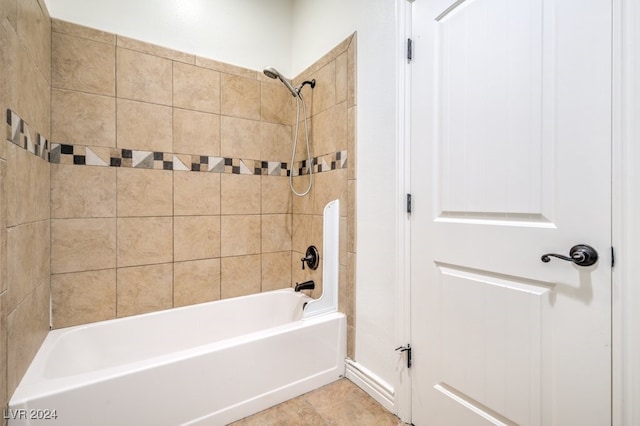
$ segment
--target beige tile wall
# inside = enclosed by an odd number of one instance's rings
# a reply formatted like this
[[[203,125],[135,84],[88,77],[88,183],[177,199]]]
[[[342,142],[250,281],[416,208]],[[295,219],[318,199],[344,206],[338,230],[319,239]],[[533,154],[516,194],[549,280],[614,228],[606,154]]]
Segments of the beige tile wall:
[[[51,232],[53,327],[61,327],[291,286],[291,202],[286,177],[247,175],[51,164]],[[220,156],[251,160],[290,161],[292,102],[276,81],[262,77],[260,72],[243,69],[53,19],[52,28],[52,143],[121,149],[145,150],[188,155]]]
[[[8,141],[3,137],[0,143],[0,405],[4,408],[49,329],[50,239],[49,163]],[[24,120],[27,131],[33,136],[37,133],[50,139],[50,71],[51,67],[50,18],[43,2],[36,0],[0,0],[0,111],[2,118],[2,134],[5,135],[7,109],[11,109]]]
[[[53,327],[61,327],[291,286],[310,278],[319,284],[314,296],[321,295],[321,271],[302,271],[300,259],[309,244],[314,244],[322,251],[322,208],[335,197],[341,199],[341,308],[350,315],[349,326],[353,332],[353,279],[353,266],[348,260],[355,250],[350,204],[355,200],[355,175],[350,168],[354,160],[349,151],[349,168],[316,174],[313,192],[303,199],[292,198],[286,177],[58,164],[51,165],[51,231]],[[295,115],[293,98],[279,82],[267,78],[260,73],[63,22],[52,20],[52,143],[230,158],[290,162]],[[355,35],[346,40],[301,75],[319,81],[313,93],[306,93],[314,157],[353,148],[355,105]],[[302,187],[307,177],[297,177],[295,184]],[[296,159],[303,158],[299,147]]]

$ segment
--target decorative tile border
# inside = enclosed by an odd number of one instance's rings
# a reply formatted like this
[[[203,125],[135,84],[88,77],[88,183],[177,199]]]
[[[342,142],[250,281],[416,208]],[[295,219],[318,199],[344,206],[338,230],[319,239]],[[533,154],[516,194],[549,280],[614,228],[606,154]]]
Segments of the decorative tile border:
[[[7,110],[7,140],[54,164],[59,164],[167,170],[274,176],[297,176],[309,174],[308,160],[298,161],[290,168],[290,163],[245,159],[160,152],[103,147],[63,144],[51,144],[37,132],[32,138],[29,125],[11,110]],[[345,150],[312,158],[313,173],[317,173],[347,168],[347,151]]]
[[[6,114],[6,139],[18,146],[43,159],[48,161],[49,157],[49,144],[48,140],[38,133],[32,131],[29,125],[10,109],[7,109]]]
[[[61,144],[52,144],[50,159],[50,163],[134,168],[164,170],[188,171],[251,175],[288,176],[292,172],[294,177],[310,173],[306,160],[294,163],[293,168],[288,167],[290,163],[222,157],[147,151]],[[347,167],[347,150],[312,158],[313,172],[318,173]]]

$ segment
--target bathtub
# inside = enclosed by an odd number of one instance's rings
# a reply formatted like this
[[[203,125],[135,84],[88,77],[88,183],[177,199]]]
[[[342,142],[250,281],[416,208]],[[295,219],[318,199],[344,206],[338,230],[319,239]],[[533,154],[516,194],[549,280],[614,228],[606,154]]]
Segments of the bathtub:
[[[346,356],[346,322],[344,314],[333,312],[302,319],[303,305],[310,300],[305,295],[286,289],[51,331],[48,335],[11,399],[5,415],[10,425],[106,425],[224,425],[336,380],[344,375],[344,360]]]

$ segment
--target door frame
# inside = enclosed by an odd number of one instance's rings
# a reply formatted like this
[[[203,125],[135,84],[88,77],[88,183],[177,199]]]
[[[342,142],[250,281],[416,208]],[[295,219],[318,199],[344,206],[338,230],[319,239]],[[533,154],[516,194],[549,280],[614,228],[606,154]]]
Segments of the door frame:
[[[395,306],[396,328],[396,347],[406,345],[411,339],[411,228],[410,214],[406,210],[407,196],[411,191],[411,137],[411,65],[407,57],[407,41],[411,36],[412,11],[411,6],[414,0],[396,0],[396,91],[397,95],[396,106],[396,198],[397,202],[396,217],[396,256],[395,260],[396,280],[396,297]],[[411,423],[411,377],[405,363],[399,361],[396,365],[396,379],[394,385],[394,400],[395,414],[404,422]]]
[[[634,241],[640,241],[640,220],[633,215],[640,207],[640,193],[634,189],[634,183],[640,182],[640,151],[634,142],[640,137],[640,126],[631,120],[640,114],[640,25],[640,7],[635,0],[613,0],[613,89],[612,204],[612,236],[617,260],[613,272],[612,336],[613,340],[612,375],[613,425],[630,425],[640,423],[640,363],[637,356],[640,351],[640,312],[634,312],[634,307],[640,306],[640,287],[636,284],[640,278],[640,271],[633,267],[633,261],[640,256],[640,250],[634,246]]]
[[[640,4],[635,0],[611,0],[613,5],[612,108],[612,240],[616,261],[612,277],[612,425],[640,424],[640,362],[636,356],[640,351],[640,310],[634,311],[634,307],[640,306],[640,269],[633,267],[633,260],[640,258],[640,247],[633,242],[640,241],[640,219],[633,214],[640,210],[640,191],[635,190],[634,183],[640,183],[640,147],[633,145],[640,137],[640,123],[634,124],[632,118],[640,116],[640,18]],[[410,216],[406,211],[406,194],[411,193],[411,118],[411,66],[406,57],[407,39],[411,37],[411,5],[414,0],[396,0],[396,114],[396,199],[398,204],[396,218],[396,296],[395,309],[397,346],[405,345],[411,339],[411,299],[410,252],[411,232]],[[403,421],[411,423],[411,377],[404,363],[398,361],[394,386],[394,404],[396,413]]]

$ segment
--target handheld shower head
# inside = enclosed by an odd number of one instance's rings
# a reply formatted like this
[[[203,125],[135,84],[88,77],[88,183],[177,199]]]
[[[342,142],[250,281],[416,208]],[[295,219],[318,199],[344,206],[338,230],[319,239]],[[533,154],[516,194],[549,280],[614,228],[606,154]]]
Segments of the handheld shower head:
[[[272,67],[268,67],[263,70],[264,74],[270,78],[275,79],[279,78],[280,77],[280,73],[274,68]]]
[[[272,79],[279,79],[288,89],[296,100],[296,109],[295,132],[294,141],[292,151],[291,164],[294,164],[296,150],[298,139],[298,132],[300,121],[300,105],[302,104],[303,109],[304,125],[306,141],[307,159],[307,164],[312,165],[312,157],[309,142],[309,135],[307,121],[306,105],[301,94],[302,88],[306,85],[310,85],[312,89],[316,86],[315,78],[309,81],[304,81],[295,88],[291,84],[288,80],[283,77],[278,70],[273,67],[266,67],[263,71],[266,76]],[[293,173],[289,173],[289,185],[292,192],[297,196],[304,196],[308,194],[311,189],[313,181],[313,167],[308,169],[309,179],[309,183],[307,188],[304,192],[300,193],[295,190],[293,183]]]
[[[291,93],[295,97],[299,96],[298,90],[294,89],[287,79],[282,76],[278,70],[272,67],[266,67],[263,72],[266,76],[273,79],[279,79],[287,88]]]

